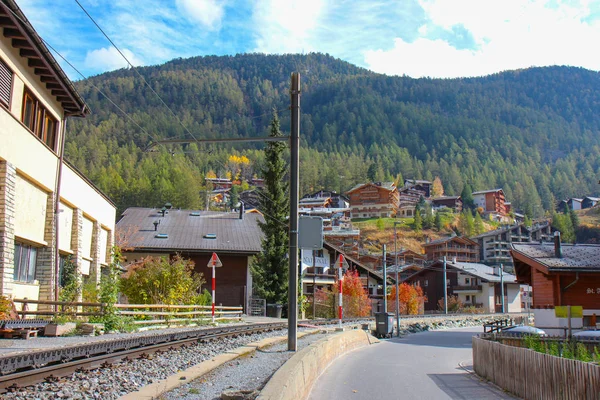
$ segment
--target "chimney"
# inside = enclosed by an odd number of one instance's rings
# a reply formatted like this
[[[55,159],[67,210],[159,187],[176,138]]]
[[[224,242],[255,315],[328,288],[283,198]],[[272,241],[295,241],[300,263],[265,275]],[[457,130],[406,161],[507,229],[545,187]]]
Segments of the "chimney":
[[[496,266],[494,266],[493,269],[493,274],[496,276],[500,276],[500,267]]]
[[[453,257],[452,258],[452,263],[455,264],[456,264],[457,260],[456,256],[455,256]]]
[[[155,229],[153,230],[157,231],[157,228],[160,223],[160,221],[159,220],[156,220],[153,222],[154,226]]]
[[[561,240],[560,237],[560,231],[556,231],[554,234],[554,241],[555,257],[558,258],[562,258]]]
[[[243,219],[244,211],[244,203],[242,202],[240,202],[239,215],[239,219],[241,220]]]

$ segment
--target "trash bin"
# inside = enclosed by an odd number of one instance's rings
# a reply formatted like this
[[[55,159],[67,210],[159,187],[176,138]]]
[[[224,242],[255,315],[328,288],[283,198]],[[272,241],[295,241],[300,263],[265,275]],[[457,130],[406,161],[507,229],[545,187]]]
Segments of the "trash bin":
[[[379,313],[375,313],[376,323],[376,336],[381,338],[382,337],[391,337],[393,333],[393,329],[394,323],[393,314],[385,312],[381,312]]]
[[[267,306],[266,313],[267,317],[277,318],[281,318],[282,316],[282,312],[283,306],[280,304],[267,304]]]

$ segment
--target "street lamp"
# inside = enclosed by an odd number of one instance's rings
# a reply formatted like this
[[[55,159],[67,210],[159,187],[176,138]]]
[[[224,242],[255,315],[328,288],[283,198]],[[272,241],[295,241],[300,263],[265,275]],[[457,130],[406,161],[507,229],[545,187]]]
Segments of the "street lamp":
[[[397,233],[396,226],[402,223],[399,221],[394,221],[393,225],[394,231],[394,241],[395,263],[395,280],[396,296],[395,300],[396,306],[396,317],[397,333],[397,337],[399,337],[399,328],[400,324],[399,309],[399,295],[398,272],[398,264],[397,241]]]

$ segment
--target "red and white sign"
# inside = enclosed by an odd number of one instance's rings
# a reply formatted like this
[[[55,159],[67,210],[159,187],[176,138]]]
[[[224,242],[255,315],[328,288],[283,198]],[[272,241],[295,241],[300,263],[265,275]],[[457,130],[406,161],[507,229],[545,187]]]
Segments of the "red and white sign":
[[[207,267],[222,267],[223,264],[222,263],[218,256],[214,251],[208,264],[207,263]]]
[[[215,252],[213,252],[210,260],[207,266],[211,268],[212,268],[212,305],[211,309],[212,313],[212,321],[214,324],[215,320],[215,292],[216,286],[215,269],[218,267],[222,267],[222,264],[223,265],[218,256]]]

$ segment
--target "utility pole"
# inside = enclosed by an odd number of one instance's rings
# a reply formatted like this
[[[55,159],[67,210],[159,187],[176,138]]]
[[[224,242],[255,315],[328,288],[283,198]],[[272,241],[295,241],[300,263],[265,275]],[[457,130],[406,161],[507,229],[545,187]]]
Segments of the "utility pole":
[[[291,87],[290,91],[291,99],[291,118],[290,151],[291,155],[290,164],[290,210],[289,219],[290,223],[289,234],[288,308],[288,351],[297,351],[297,336],[298,276],[298,203],[299,181],[299,139],[300,97],[300,74],[295,72],[291,74]]]
[[[502,313],[505,313],[505,300],[503,276],[503,264],[500,264],[500,272],[499,270],[501,289],[501,297]]]
[[[399,285],[398,281],[399,277],[398,272],[399,267],[398,264],[397,241],[397,229],[396,227],[399,222],[395,220],[394,225],[394,241],[395,263],[395,279],[396,299],[395,297],[396,315],[397,337],[399,337],[400,318],[399,299]]]
[[[312,250],[313,260],[313,320],[316,319],[316,253],[317,255],[316,250]]]
[[[447,288],[447,260],[445,255],[443,258],[443,278],[444,298],[444,314],[448,315],[448,309]]]
[[[383,248],[383,300],[384,310],[383,312],[387,313],[387,276],[386,255],[386,246],[384,243]]]

